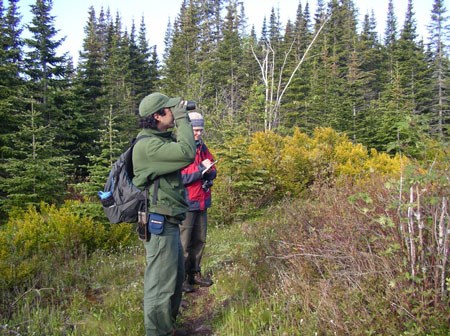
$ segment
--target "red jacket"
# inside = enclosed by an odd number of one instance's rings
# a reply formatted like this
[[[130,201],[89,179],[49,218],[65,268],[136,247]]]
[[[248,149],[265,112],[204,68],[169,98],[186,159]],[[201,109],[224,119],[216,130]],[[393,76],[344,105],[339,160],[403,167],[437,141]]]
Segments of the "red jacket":
[[[200,142],[197,146],[196,150],[196,154],[194,162],[182,169],[181,172],[183,184],[185,185],[187,202],[189,207],[189,211],[204,210],[211,206],[211,190],[212,180],[216,178],[216,167],[214,166],[210,168],[208,172],[202,175],[202,173],[206,168],[201,163],[203,160],[208,159],[212,162],[214,162],[214,158],[204,143]],[[209,186],[204,182],[206,181],[211,182]]]

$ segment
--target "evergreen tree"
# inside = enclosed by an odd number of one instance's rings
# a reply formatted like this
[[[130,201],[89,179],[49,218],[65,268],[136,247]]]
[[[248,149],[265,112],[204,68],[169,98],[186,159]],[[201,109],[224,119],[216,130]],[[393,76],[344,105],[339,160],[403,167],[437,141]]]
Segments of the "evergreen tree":
[[[280,20],[279,9],[276,14],[274,9],[276,8],[272,7],[271,12],[269,19],[268,34],[268,38],[271,44],[274,48],[277,48],[279,43],[282,41],[281,24]]]
[[[156,60],[152,58],[153,54],[148,44],[144,19],[142,16],[140,27],[139,34],[136,38],[136,28],[133,20],[129,41],[130,76],[133,110],[136,116],[138,113],[138,108],[140,101],[157,87],[157,68],[158,64]],[[156,46],[152,48],[155,50]]]
[[[169,18],[166,30],[164,37],[164,44],[163,59],[163,63],[165,66],[170,55],[170,51],[172,47],[173,31],[173,27]]]
[[[20,124],[20,112],[24,107],[22,95],[24,90],[24,82],[21,76],[23,72],[22,64],[23,60],[23,41],[20,36],[22,32],[20,25],[20,17],[17,11],[17,4],[18,0],[10,0],[8,9],[3,8],[3,1],[0,1],[0,43],[3,47],[0,51],[0,118],[2,121],[0,128],[0,148],[11,145],[9,135],[16,132]],[[6,154],[2,149],[1,153],[2,159]]]
[[[300,61],[308,45],[311,40],[312,34],[311,29],[311,21],[309,8],[309,4],[307,2],[304,11],[302,9],[302,5],[300,1],[298,5],[296,19],[294,23],[295,27],[295,55],[296,61]]]
[[[198,5],[196,0],[183,0],[179,15],[174,23],[172,43],[169,55],[165,61],[165,66],[163,72],[165,79],[163,84],[164,90],[167,94],[177,94],[183,96],[189,96],[190,94],[187,89],[190,87],[185,83],[191,83],[195,86],[194,78],[197,72],[199,49],[200,23],[199,10]]]
[[[380,94],[384,89],[384,84],[389,74],[385,67],[387,55],[384,46],[378,41],[378,37],[376,31],[376,23],[374,15],[372,10],[372,15],[366,14],[364,18],[362,31],[359,37],[357,47],[360,63],[359,68],[361,76],[361,82],[359,88],[361,91],[359,98],[359,104],[354,105],[353,116],[352,121],[354,125],[352,128],[354,133],[353,140],[362,143],[367,146],[371,146],[371,140],[377,127],[377,122],[376,111],[374,108],[374,102],[378,99]]]
[[[78,167],[77,176],[85,176],[88,174],[83,167],[88,166],[88,155],[95,155],[99,153],[96,145],[99,135],[97,130],[102,128],[102,98],[105,94],[104,76],[106,51],[105,44],[103,21],[103,14],[102,13],[97,21],[94,7],[90,6],[88,14],[88,19],[84,28],[85,35],[79,57],[74,95],[78,98],[78,102],[75,115],[70,124],[74,131],[73,147],[71,149],[71,153],[77,158],[76,167]]]
[[[373,124],[376,131],[372,139],[375,148],[393,154],[400,152],[411,156],[417,156],[423,148],[421,148],[422,142],[420,140],[423,130],[420,123],[418,122],[417,115],[411,113],[414,107],[412,102],[404,92],[401,82],[402,76],[398,67],[394,67],[394,77],[381,98],[376,105],[377,110],[376,115],[378,116],[377,120],[373,120]]]
[[[103,189],[106,179],[113,164],[115,162],[126,147],[125,143],[120,142],[119,132],[116,128],[116,121],[117,117],[113,115],[113,111],[110,107],[109,113],[105,115],[104,126],[100,131],[100,135],[99,139],[96,143],[100,150],[98,155],[88,155],[89,163],[86,168],[89,173],[89,180],[78,185],[81,190],[81,193],[88,198],[92,198],[97,199],[97,192]]]
[[[389,0],[387,14],[386,25],[384,37],[384,45],[386,48],[388,57],[386,67],[391,74],[389,75],[392,76],[392,72],[394,67],[394,56],[393,52],[395,48],[397,41],[398,37],[397,24],[397,20],[394,9],[393,0]]]
[[[387,58],[386,49],[379,41],[376,29],[377,26],[375,17],[373,11],[372,11],[370,15],[366,14],[364,18],[362,31],[359,37],[358,48],[361,60],[361,69],[367,78],[365,85],[364,100],[369,101],[377,98],[383,87],[382,83],[384,83],[388,77],[388,75],[384,66]]]
[[[387,15],[385,32],[384,37],[384,43],[386,47],[392,47],[395,43],[396,42],[398,37],[397,36],[398,33],[397,28],[397,19],[395,13],[393,2],[393,0],[389,0],[388,4]]]
[[[11,135],[18,133],[21,122],[21,112],[25,107],[23,100],[24,86],[24,82],[22,78],[23,45],[23,41],[20,36],[22,31],[19,23],[20,17],[17,11],[17,0],[9,0],[9,7],[5,9],[2,0],[0,0],[0,44],[3,46],[0,50],[0,118],[2,122],[0,126],[0,179],[4,179],[10,177],[3,164],[10,158],[14,157],[14,144]],[[7,186],[0,184],[0,198],[8,194]],[[1,208],[0,215],[4,215],[4,208]]]
[[[309,93],[308,79],[311,75],[312,63],[306,60],[302,65],[293,79],[291,84],[286,93],[282,108],[282,114],[284,118],[283,126],[289,129],[295,126],[305,126],[304,122],[307,118],[305,115],[305,100]],[[300,1],[297,10],[296,20],[293,27],[293,37],[289,39],[287,25],[284,41],[286,50],[293,49],[289,56],[288,63],[286,67],[286,73],[291,74],[297,65],[305,55],[308,46],[311,42],[312,37],[309,7],[307,2],[304,12]]]
[[[137,57],[137,64],[136,71],[141,72],[133,74],[137,84],[137,90],[135,94],[138,103],[149,93],[156,90],[159,84],[159,64],[156,46],[150,47],[147,38],[147,31],[144,19],[142,16],[140,25],[137,43],[138,48],[138,52],[135,56]]]
[[[239,26],[238,28],[239,32],[239,36],[244,39],[245,38],[249,36],[247,16],[246,17],[244,4],[245,3],[241,2],[239,4],[238,2],[239,10]]]
[[[242,39],[242,49],[243,55],[240,64],[240,70],[246,72],[241,78],[241,90],[246,92],[242,92],[242,99],[244,99],[242,110],[245,114],[241,116],[241,120],[245,120],[249,134],[253,132],[264,130],[264,121],[262,111],[264,111],[265,91],[261,79],[261,71],[255,59],[254,54],[261,55],[261,46],[258,42],[254,26],[253,26],[249,35]]]
[[[237,1],[232,0],[226,8],[226,16],[224,22],[222,31],[223,39],[219,43],[217,51],[218,58],[218,63],[216,64],[214,73],[216,77],[216,92],[224,103],[225,107],[222,111],[224,115],[221,117],[227,116],[239,119],[235,112],[239,111],[242,104],[242,94],[241,85],[243,73],[240,68],[240,62],[243,56],[241,39],[239,35],[239,18],[237,9]]]
[[[307,87],[308,93],[302,103],[302,109],[301,118],[297,123],[301,128],[308,132],[312,132],[314,128],[327,125],[327,111],[330,105],[328,100],[329,82],[328,76],[332,73],[332,60],[330,56],[329,45],[329,39],[326,32],[331,29],[328,23],[316,40],[310,52],[312,57],[308,59],[308,67],[310,67],[310,75],[306,78],[308,82]],[[327,15],[323,0],[318,0],[314,17],[314,27],[313,34],[317,34],[320,28],[325,22]]]
[[[101,111],[104,116],[109,113],[110,108],[112,108],[114,115],[117,116],[117,127],[122,140],[130,139],[134,135],[136,126],[136,112],[134,103],[133,90],[132,68],[130,66],[131,62],[130,57],[130,41],[127,32],[123,33],[121,19],[117,12],[114,22],[110,21],[108,24],[107,55],[103,80],[105,90],[105,94],[102,98],[102,107]]]
[[[263,19],[263,21],[261,27],[261,33],[260,42],[261,44],[267,42],[268,40],[268,34],[267,21],[265,16]]]
[[[260,80],[259,73],[259,68],[254,56],[252,50],[256,52],[256,54],[260,54],[255,28],[256,27],[252,26],[249,32],[240,35],[243,55],[240,64],[240,69],[246,73],[241,77],[241,86],[243,90],[248,90],[255,82]],[[245,8],[242,2],[240,9],[240,13],[238,19],[238,25],[240,30],[244,29],[244,26],[246,26],[247,18],[245,12]],[[243,98],[246,99],[247,98],[244,93]]]
[[[423,43],[417,43],[417,38],[415,14],[413,8],[412,0],[409,0],[404,23],[397,45],[393,52],[396,61],[399,67],[399,71],[401,78],[401,84],[406,95],[412,102],[413,109],[410,113],[420,114],[424,114],[429,111],[430,87],[428,70]]]
[[[27,90],[28,100],[33,102],[33,108],[37,113],[33,116],[35,125],[41,125],[46,128],[46,136],[58,146],[44,146],[48,153],[40,154],[47,159],[58,157],[65,162],[69,160],[67,153],[67,148],[73,140],[72,130],[67,128],[68,121],[72,118],[65,109],[70,103],[66,101],[66,93],[72,84],[71,69],[73,69],[71,60],[66,52],[59,56],[57,52],[65,38],[57,39],[58,31],[54,25],[54,17],[51,13],[53,4],[52,0],[36,0],[35,4],[31,6],[32,22],[26,26],[31,34],[30,38],[24,39],[27,49],[25,53],[25,71],[27,83]],[[28,104],[27,110],[32,109]]]
[[[356,13],[353,2],[349,0],[342,1],[332,0],[328,5],[328,12],[330,16],[330,21],[325,27],[321,40],[317,44],[314,53],[322,56],[315,63],[317,67],[317,78],[313,80],[311,94],[317,100],[313,102],[311,113],[315,115],[314,120],[322,126],[330,126],[339,131],[352,131],[352,124],[347,121],[353,120],[354,109],[361,104],[355,101],[357,96],[360,102],[361,92],[350,94],[353,90],[349,88],[348,79],[351,75],[353,79],[361,77],[359,71],[360,63],[359,56],[356,52],[356,44],[358,39]],[[363,85],[361,81],[355,82],[351,85]]]
[[[317,0],[316,9],[314,17],[314,31],[317,31],[322,24],[326,15],[326,11],[325,4],[324,0]]]
[[[222,39],[222,27],[223,21],[221,16],[223,4],[221,0],[202,0],[198,2],[198,15],[199,19],[198,23],[200,28],[198,39],[197,73],[190,76],[190,83],[187,94],[190,97],[200,103],[200,106],[207,104],[211,107],[202,111],[205,114],[209,114],[214,115],[218,109],[213,99],[207,99],[207,97],[214,97],[218,87],[217,78],[215,73],[216,67],[219,61],[218,48],[219,41]]]
[[[54,149],[56,145],[54,137],[48,131],[49,126],[40,125],[39,113],[34,108],[34,101],[30,102],[31,110],[25,116],[26,123],[22,125],[16,134],[12,134],[15,156],[6,160],[1,166],[2,170],[6,171],[7,177],[0,177],[0,189],[7,191],[7,197],[2,197],[0,202],[4,210],[9,210],[14,207],[25,209],[29,204],[38,205],[42,201],[49,203],[60,203],[65,195],[66,187],[66,170],[67,157],[59,155]]]
[[[33,37],[24,40],[29,50],[26,54],[25,60],[26,64],[26,73],[28,77],[28,85],[30,89],[30,94],[37,100],[39,105],[35,107],[41,111],[48,125],[54,122],[56,127],[62,118],[62,111],[58,110],[52,100],[61,88],[65,88],[67,84],[65,76],[65,67],[67,63],[67,55],[59,56],[57,50],[62,44],[65,38],[59,39],[55,39],[58,31],[54,26],[54,18],[51,14],[53,4],[52,0],[36,0],[35,4],[30,6],[33,17],[31,23],[27,27]]]
[[[449,97],[450,74],[449,51],[448,39],[450,36],[450,27],[448,23],[449,18],[447,15],[447,11],[442,0],[434,0],[433,7],[431,13],[431,21],[428,27],[429,35],[429,43],[428,47],[430,55],[429,60],[431,70],[433,99],[431,103],[431,113],[430,118],[431,132],[437,135],[440,140],[442,140],[449,135],[450,112]]]

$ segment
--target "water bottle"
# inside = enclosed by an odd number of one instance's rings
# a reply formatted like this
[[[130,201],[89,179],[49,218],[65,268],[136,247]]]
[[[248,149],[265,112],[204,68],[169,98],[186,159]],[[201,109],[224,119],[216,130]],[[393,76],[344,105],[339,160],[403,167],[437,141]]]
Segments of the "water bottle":
[[[101,202],[104,207],[109,207],[114,206],[115,203],[114,200],[112,193],[109,191],[99,191],[98,194],[99,197]]]

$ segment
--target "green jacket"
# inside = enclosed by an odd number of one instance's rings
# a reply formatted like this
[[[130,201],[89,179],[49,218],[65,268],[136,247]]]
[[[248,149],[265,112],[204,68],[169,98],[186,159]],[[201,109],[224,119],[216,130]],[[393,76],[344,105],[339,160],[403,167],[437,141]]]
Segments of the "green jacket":
[[[191,124],[187,117],[176,120],[177,126],[177,132],[176,139],[171,131],[162,132],[158,130],[150,129],[143,129],[137,136],[145,135],[150,136],[137,142],[133,149],[133,162],[134,174],[133,183],[141,189],[144,189],[148,177],[153,181],[159,176],[159,187],[157,191],[157,203],[153,204],[154,183],[149,186],[149,211],[174,217],[179,220],[183,220],[188,207],[185,197],[185,189],[181,177],[180,170],[194,161],[196,151],[196,147]]]

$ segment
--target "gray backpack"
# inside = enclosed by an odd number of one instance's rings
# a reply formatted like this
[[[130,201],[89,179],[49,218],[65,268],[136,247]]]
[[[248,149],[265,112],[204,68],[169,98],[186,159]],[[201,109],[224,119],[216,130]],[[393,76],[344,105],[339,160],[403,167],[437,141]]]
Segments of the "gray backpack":
[[[113,165],[110,172],[103,191],[99,191],[98,195],[102,204],[103,209],[110,223],[133,222],[137,222],[138,216],[138,211],[145,209],[147,205],[148,189],[149,182],[147,182],[145,189],[141,190],[132,183],[133,174],[132,153],[134,145],[140,140],[150,136],[141,136],[132,140],[131,144],[127,150],[121,154],[117,161]]]

